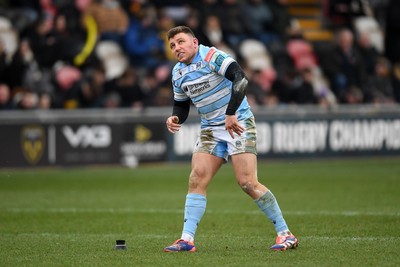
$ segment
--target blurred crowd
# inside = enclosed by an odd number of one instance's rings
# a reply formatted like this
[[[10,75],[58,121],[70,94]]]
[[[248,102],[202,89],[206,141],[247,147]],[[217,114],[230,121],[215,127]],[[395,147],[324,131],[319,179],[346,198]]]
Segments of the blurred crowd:
[[[123,107],[138,110],[151,106],[167,106],[173,104],[173,93],[171,87],[171,70],[175,62],[169,50],[165,34],[172,26],[185,25],[191,27],[202,44],[216,47],[232,55],[243,67],[250,81],[247,96],[254,108],[261,106],[313,104],[324,106],[369,103],[386,105],[400,103],[400,1],[390,0],[323,0],[321,5],[325,26],[335,34],[333,40],[328,42],[311,42],[304,38],[303,33],[296,20],[288,11],[289,0],[122,0],[0,0],[0,110],[103,108],[116,108]]]

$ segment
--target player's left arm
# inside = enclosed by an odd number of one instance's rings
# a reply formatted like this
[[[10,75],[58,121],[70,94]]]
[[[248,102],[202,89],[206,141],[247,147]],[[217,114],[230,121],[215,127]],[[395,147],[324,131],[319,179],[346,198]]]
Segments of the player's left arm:
[[[232,138],[234,138],[233,133],[234,132],[239,135],[245,130],[239,123],[235,115],[236,112],[243,100],[245,96],[248,82],[244,72],[238,63],[234,60],[228,67],[225,73],[225,77],[232,82],[232,91],[231,98],[229,102],[227,107],[226,112],[225,126]]]
[[[228,67],[225,73],[225,77],[232,82],[232,94],[228,106],[226,110],[226,115],[235,115],[236,111],[239,107],[245,97],[248,81],[246,77],[244,72],[238,63],[234,60]]]

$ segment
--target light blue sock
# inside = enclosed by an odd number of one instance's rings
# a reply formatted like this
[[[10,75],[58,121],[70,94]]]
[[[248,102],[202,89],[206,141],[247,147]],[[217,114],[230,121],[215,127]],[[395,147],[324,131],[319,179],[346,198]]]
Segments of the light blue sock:
[[[187,234],[194,238],[198,225],[205,212],[206,206],[207,201],[205,196],[200,194],[193,193],[189,193],[186,197],[184,221],[183,230],[183,234]]]
[[[267,191],[266,193],[257,200],[255,200],[255,202],[258,206],[264,213],[274,225],[276,232],[279,233],[283,231],[288,231],[288,227],[283,217],[282,213],[275,197],[272,193],[271,191]]]

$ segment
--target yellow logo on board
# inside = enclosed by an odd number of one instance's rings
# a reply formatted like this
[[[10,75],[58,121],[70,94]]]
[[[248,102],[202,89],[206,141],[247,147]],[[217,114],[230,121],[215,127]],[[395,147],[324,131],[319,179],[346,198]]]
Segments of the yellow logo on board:
[[[135,127],[135,140],[139,142],[143,142],[147,141],[152,137],[152,133],[151,130],[142,125],[137,125],[139,126]]]
[[[26,126],[22,128],[21,135],[21,145],[23,154],[27,161],[32,165],[34,165],[38,163],[42,157],[44,152],[45,144],[44,128],[40,126],[34,125],[29,125],[31,126]]]

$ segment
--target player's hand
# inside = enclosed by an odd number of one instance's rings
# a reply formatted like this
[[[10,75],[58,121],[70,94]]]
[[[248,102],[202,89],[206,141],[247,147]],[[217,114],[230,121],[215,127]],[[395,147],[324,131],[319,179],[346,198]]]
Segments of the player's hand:
[[[240,125],[235,115],[226,115],[225,120],[225,125],[226,129],[229,133],[233,140],[234,138],[234,133],[235,133],[240,136],[244,131],[245,129],[244,127]]]
[[[175,133],[180,130],[181,126],[182,125],[177,123],[179,123],[179,118],[176,116],[170,116],[169,118],[168,116],[166,123],[168,131],[172,133]]]

